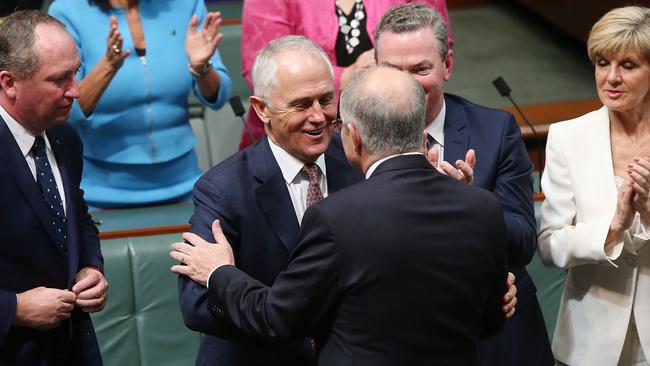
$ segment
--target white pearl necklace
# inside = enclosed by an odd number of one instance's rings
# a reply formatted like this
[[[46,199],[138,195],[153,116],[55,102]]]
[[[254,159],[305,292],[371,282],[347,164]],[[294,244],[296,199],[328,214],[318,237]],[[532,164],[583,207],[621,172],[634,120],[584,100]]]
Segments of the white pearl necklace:
[[[349,26],[347,18],[341,9],[339,0],[336,0],[336,9],[339,19],[339,28],[344,37],[348,54],[352,54],[360,42],[358,38],[361,32],[359,28],[360,22],[365,16],[362,0],[356,0],[354,14],[354,19],[351,20]]]

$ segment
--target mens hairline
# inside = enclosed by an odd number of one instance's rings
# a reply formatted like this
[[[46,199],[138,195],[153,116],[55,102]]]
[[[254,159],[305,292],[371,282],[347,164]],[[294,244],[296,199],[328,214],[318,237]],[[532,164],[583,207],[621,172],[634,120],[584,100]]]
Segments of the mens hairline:
[[[330,78],[333,82],[334,74],[333,67],[326,53],[320,47],[310,40],[303,36],[290,35],[272,41],[259,51],[254,62],[251,75],[253,83],[254,95],[264,100],[268,103],[271,99],[271,95],[277,84],[278,60],[285,54],[289,52],[304,52],[308,55],[316,57],[322,60],[327,66]]]

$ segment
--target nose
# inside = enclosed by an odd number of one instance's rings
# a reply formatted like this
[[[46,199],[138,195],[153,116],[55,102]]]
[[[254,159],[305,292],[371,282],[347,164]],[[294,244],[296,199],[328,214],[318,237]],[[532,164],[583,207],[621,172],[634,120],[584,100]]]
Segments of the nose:
[[[73,77],[70,83],[68,88],[65,93],[65,96],[71,98],[77,99],[80,95],[79,86],[77,81],[75,77]]]
[[[617,65],[610,65],[607,75],[607,82],[611,84],[615,84],[619,82],[620,82],[620,76],[619,71]]]
[[[326,117],[324,113],[323,108],[318,100],[315,100],[312,105],[309,109],[309,121],[314,122],[324,122],[326,121]]]

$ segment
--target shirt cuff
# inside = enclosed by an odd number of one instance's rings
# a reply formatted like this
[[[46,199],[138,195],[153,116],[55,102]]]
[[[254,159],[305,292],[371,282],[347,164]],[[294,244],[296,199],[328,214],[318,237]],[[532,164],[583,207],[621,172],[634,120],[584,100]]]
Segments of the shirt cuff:
[[[207,278],[206,283],[206,288],[209,289],[210,277],[211,279],[212,274],[218,269],[223,266],[229,265],[231,264],[222,264],[212,269]]]

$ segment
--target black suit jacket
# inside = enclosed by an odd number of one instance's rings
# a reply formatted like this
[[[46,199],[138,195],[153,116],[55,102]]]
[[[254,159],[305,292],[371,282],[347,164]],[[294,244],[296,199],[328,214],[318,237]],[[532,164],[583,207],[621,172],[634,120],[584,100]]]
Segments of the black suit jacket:
[[[497,331],[503,321],[501,297],[505,291],[506,267],[506,233],[500,205],[491,193],[459,182],[435,171],[422,154],[394,157],[380,164],[369,180],[338,192],[308,209],[303,219],[299,243],[286,270],[279,275],[271,288],[232,266],[222,266],[215,271],[209,280],[209,306],[216,318],[229,320],[247,333],[274,340],[315,333],[321,345],[319,365],[473,365],[476,361],[476,343],[480,335]]]
[[[486,366],[496,365],[503,366],[544,366],[553,365],[554,362],[542,313],[536,297],[536,288],[525,267],[532,260],[537,248],[536,224],[532,197],[533,193],[532,173],[533,167],[521,138],[520,129],[512,115],[503,111],[482,107],[454,94],[445,94],[446,114],[444,126],[445,146],[444,159],[452,164],[459,159],[464,159],[466,151],[471,148],[475,149],[477,159],[474,171],[474,185],[492,191],[502,205],[508,237],[508,268],[516,277],[518,303],[515,316],[507,321],[502,332],[492,337],[482,340],[479,349],[480,364]]]
[[[97,230],[89,214],[79,186],[82,172],[82,143],[74,129],[68,124],[57,125],[46,132],[59,167],[66,199],[67,238],[67,252],[62,251],[55,243],[56,234],[49,222],[49,210],[41,194],[39,186],[32,175],[16,141],[4,121],[0,119],[0,325],[0,365],[55,365],[57,357],[67,348],[75,358],[66,364],[75,365],[102,365],[101,356],[89,314],[75,309],[70,320],[51,330],[43,331],[11,325],[16,309],[16,294],[40,286],[64,289],[72,288],[77,270],[87,266],[103,267]]]
[[[255,279],[267,285],[272,285],[278,274],[286,268],[291,253],[296,246],[300,227],[282,173],[271,151],[267,138],[262,138],[254,145],[234,155],[212,168],[196,183],[193,193],[195,208],[191,221],[191,231],[210,242],[214,241],[211,229],[212,221],[219,219],[225,234],[233,247],[238,267]],[[271,344],[250,339],[212,316],[207,309],[207,289],[181,275],[179,279],[181,311],[187,327],[205,334],[202,338],[197,361],[197,365],[223,365],[244,366],[276,364],[286,366],[315,364],[315,356],[310,341],[306,338],[292,342]],[[325,154],[328,188],[330,194],[362,180],[362,175],[351,168],[344,155],[339,137],[335,135]]]

